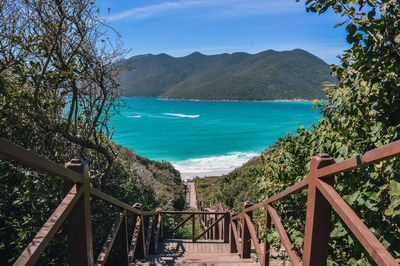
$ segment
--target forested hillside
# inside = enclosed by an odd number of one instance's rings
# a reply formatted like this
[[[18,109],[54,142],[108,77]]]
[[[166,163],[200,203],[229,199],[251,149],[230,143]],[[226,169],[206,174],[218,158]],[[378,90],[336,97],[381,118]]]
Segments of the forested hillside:
[[[335,82],[329,74],[329,68],[327,64],[317,57],[301,49],[296,49],[291,51],[278,52],[270,50],[254,54],[241,53],[210,55],[204,55],[197,52],[187,56],[176,58],[165,54],[153,55],[142,55],[133,57],[125,61],[133,69],[121,75],[122,86],[125,90],[124,95],[129,96],[160,96],[164,99],[188,99],[211,100],[266,100],[289,99],[308,99],[323,98],[322,83],[326,81]]]

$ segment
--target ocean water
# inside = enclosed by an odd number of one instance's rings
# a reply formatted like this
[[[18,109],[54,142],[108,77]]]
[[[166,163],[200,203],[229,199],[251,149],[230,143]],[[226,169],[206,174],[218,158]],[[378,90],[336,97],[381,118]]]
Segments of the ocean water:
[[[232,170],[258,154],[277,141],[278,137],[284,137],[289,132],[295,133],[297,128],[301,126],[309,128],[321,118],[319,110],[311,111],[313,104],[309,102],[222,102],[161,100],[157,98],[139,97],[123,98],[128,106],[121,109],[121,114],[115,117],[113,141],[134,150],[137,154],[157,161],[168,160],[182,173],[199,173]]]

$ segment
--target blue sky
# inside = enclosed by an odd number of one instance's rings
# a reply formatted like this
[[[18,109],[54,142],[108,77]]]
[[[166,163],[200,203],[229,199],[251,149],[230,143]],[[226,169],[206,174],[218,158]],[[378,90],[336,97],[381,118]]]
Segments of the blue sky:
[[[338,63],[337,57],[348,45],[345,40],[345,32],[343,27],[333,28],[336,23],[341,22],[342,18],[332,12],[321,15],[306,12],[303,0],[299,2],[292,0],[166,0],[100,0],[96,2],[104,15],[110,8],[109,24],[121,34],[125,48],[132,49],[128,56],[150,53],[154,54],[165,53],[175,56],[184,56],[196,51],[206,54],[231,53],[240,51],[254,53],[269,49],[273,49],[279,51],[300,48],[308,51],[316,55],[328,63]]]

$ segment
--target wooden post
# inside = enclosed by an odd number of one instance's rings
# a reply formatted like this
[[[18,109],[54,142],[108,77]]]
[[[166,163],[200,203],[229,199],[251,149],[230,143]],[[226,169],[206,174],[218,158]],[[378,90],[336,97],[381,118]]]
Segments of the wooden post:
[[[316,185],[317,178],[315,170],[334,163],[333,159],[326,154],[320,154],[312,158],[310,168],[307,203],[306,219],[304,243],[303,260],[303,265],[326,265],[327,261],[329,237],[331,228],[331,214],[332,208],[329,203],[317,188]],[[321,180],[333,186],[334,183],[334,176],[329,176],[319,180]]]
[[[83,184],[84,192],[70,213],[65,224],[68,237],[69,264],[74,265],[94,265],[92,237],[91,221],[90,206],[90,194],[89,171],[88,165],[79,159],[72,159],[71,161],[65,164],[65,167],[83,175]],[[73,182],[65,182],[64,187],[66,191],[70,190],[74,184]]]
[[[230,215],[229,213],[225,213],[224,215],[223,224],[223,237],[224,243],[229,243],[229,235],[230,219]]]
[[[142,215],[137,215],[137,219],[140,219],[140,223],[139,232],[137,238],[137,242],[136,247],[134,253],[134,259],[145,259],[146,257],[146,246],[145,241],[144,222],[144,216]],[[132,206],[137,209],[142,210],[142,204],[138,203],[136,203]]]
[[[222,219],[218,224],[219,226],[219,239],[223,239],[223,224],[224,226],[223,221]]]
[[[195,237],[195,214],[193,214],[192,217],[192,242],[196,242],[194,241]]]
[[[236,221],[232,221],[232,216],[235,214],[231,212],[229,215],[230,215],[230,220],[231,222],[229,228],[230,228],[229,233],[230,231],[230,252],[232,253],[236,253],[238,252],[238,248],[237,248],[235,236],[233,231],[237,229],[233,227],[232,226],[231,224],[232,222],[236,224]]]
[[[122,265],[128,265],[128,254],[129,250],[128,241],[127,220],[127,215],[125,212],[125,214],[122,221],[120,230],[121,235],[122,247],[122,260],[121,258]]]
[[[219,239],[220,235],[219,237],[219,223],[216,223],[214,227],[215,229],[214,238],[215,240]],[[218,215],[216,214],[213,216],[215,217],[215,221],[217,221],[218,217]]]
[[[154,254],[154,228],[155,227],[154,225],[157,221],[154,216],[154,215],[150,216],[149,215],[148,223],[148,227],[146,237],[146,258],[148,257],[149,253],[153,254]],[[151,253],[151,249],[153,252],[153,253]]]
[[[252,205],[253,204],[249,201],[247,201],[243,203],[243,210],[242,215],[243,213],[242,220],[242,239],[241,250],[242,258],[250,258],[251,244],[251,238],[249,230],[247,225],[246,222],[245,215],[247,214],[252,220],[252,211],[247,213],[246,214],[245,209],[251,207]]]
[[[262,266],[267,266],[269,265],[270,249],[270,244],[267,240],[268,232],[270,231],[271,225],[271,218],[270,216],[267,208],[265,208],[265,232],[264,247],[263,254],[260,256],[263,256],[260,261]]]
[[[210,231],[210,239],[213,240],[215,239],[215,227],[214,225]],[[213,219],[214,218],[210,217],[209,223],[210,227],[213,223]]]

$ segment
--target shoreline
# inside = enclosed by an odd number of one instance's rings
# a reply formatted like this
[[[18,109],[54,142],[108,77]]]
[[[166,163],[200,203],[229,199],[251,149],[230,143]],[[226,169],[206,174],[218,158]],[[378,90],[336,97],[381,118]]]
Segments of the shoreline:
[[[180,172],[181,176],[181,178],[183,181],[192,180],[196,177],[202,178],[210,176],[222,176],[227,174],[236,169],[234,168],[232,169],[228,170],[215,170],[199,172]]]

